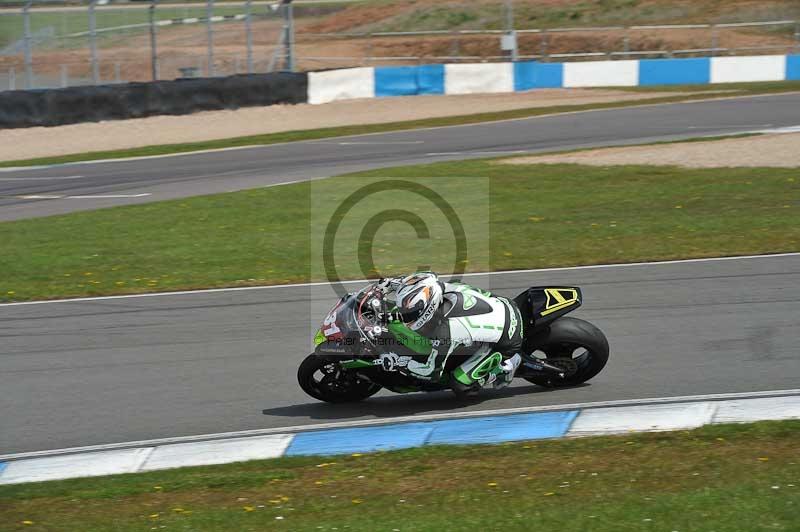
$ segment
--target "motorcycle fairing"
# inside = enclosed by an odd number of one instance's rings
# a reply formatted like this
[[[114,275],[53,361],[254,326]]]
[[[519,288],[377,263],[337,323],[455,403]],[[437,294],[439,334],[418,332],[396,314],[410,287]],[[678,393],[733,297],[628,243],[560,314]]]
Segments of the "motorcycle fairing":
[[[520,309],[524,320],[528,326],[539,326],[544,325],[580,307],[582,303],[582,293],[579,287],[531,287],[514,298],[514,301]]]

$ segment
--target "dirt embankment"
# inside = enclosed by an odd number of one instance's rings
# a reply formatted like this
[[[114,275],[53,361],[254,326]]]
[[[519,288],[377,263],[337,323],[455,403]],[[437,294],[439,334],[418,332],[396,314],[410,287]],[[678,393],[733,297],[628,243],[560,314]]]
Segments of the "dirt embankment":
[[[324,15],[314,12],[298,17],[296,31],[298,68],[308,70],[352,66],[454,61],[459,57],[469,57],[471,61],[502,56],[498,35],[405,35],[365,38],[319,34],[439,30],[496,30],[504,27],[503,1],[428,0],[393,0],[379,3],[359,3]],[[800,19],[800,2],[792,0],[588,0],[578,3],[568,0],[515,0],[516,28],[597,27]],[[520,33],[519,48],[521,56],[632,51],[667,51],[734,47],[738,54],[785,53],[797,45],[791,25],[718,29],[713,34],[708,28],[648,30],[572,31],[565,33]],[[151,77],[149,38],[145,29],[139,34],[129,34],[101,40],[101,77],[106,80],[145,81]],[[203,24],[160,28],[158,36],[161,78],[168,79],[180,76],[179,68],[194,67],[206,72],[207,30]],[[59,48],[57,43],[37,45],[34,55],[34,69],[39,77],[59,80],[65,64],[70,78],[89,78],[90,72],[88,44],[82,48]],[[215,70],[218,76],[243,72],[246,64],[244,25],[240,22],[215,24]],[[278,41],[281,22],[275,18],[253,22],[255,70],[265,71]],[[21,77],[22,55],[0,57],[0,69],[16,68]]]
[[[793,168],[800,167],[800,133],[782,133],[720,140],[627,147],[597,149],[557,155],[531,156],[503,160],[504,164],[551,164],[568,163],[595,166],[634,165],[664,165],[697,168],[758,167],[782,167]]]

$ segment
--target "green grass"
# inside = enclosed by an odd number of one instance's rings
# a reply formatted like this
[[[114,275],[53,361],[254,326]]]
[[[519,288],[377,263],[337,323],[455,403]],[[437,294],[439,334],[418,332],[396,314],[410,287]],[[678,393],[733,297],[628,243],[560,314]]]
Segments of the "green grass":
[[[44,12],[31,10],[31,30],[33,35],[38,36],[36,47],[81,46],[88,46],[88,37],[74,38],[69,42],[61,40],[64,36],[88,31],[89,27],[87,11],[83,9],[58,12]],[[146,4],[139,9],[107,9],[101,8],[96,10],[97,30],[135,24],[143,24],[148,22],[148,10]],[[23,18],[21,14],[5,14],[0,17],[0,47],[17,41],[23,38]],[[161,6],[156,11],[158,20],[189,17],[205,17],[204,7],[173,6],[167,7]],[[243,6],[215,6],[214,15],[232,15],[245,12]],[[118,31],[111,37],[102,41],[108,44],[119,44],[118,39],[122,33]],[[126,30],[123,34],[145,33],[149,30],[145,27],[134,30]],[[162,28],[158,32],[170,30]]]
[[[88,47],[88,37],[84,36],[64,40],[65,36],[89,31],[87,7],[82,10],[72,10],[57,12],[31,9],[31,30],[36,40],[35,48],[51,47]],[[96,9],[96,26],[98,30],[137,24],[145,24],[149,22],[148,2],[139,2],[141,4],[116,10],[113,5]],[[0,48],[23,39],[23,16],[19,14],[0,14]],[[193,17],[202,18],[206,16],[206,9],[202,6],[183,6],[178,3],[161,3],[156,11],[156,20]],[[295,7],[295,17],[301,20],[308,16],[328,15],[347,6],[349,4],[303,3]],[[100,33],[102,45],[119,47],[121,38],[139,34],[145,34],[149,31],[147,27],[117,30],[110,33]],[[225,0],[215,3],[214,16],[245,14],[244,5],[225,5]],[[238,32],[243,30],[242,22],[226,23],[223,28],[238,28]],[[171,32],[175,27],[160,27],[159,34]],[[259,10],[254,7],[253,12],[262,16],[266,13],[263,9]],[[279,15],[272,15],[273,20],[279,20]],[[203,27],[201,22],[194,27]]]
[[[366,125],[358,125],[276,133],[188,143],[149,146],[122,150],[100,151],[30,159],[0,162],[0,167],[11,167],[61,164],[85,161],[163,155],[224,148],[262,145],[356,135],[435,127],[462,125],[493,121],[526,118],[561,113],[587,111],[656,104],[676,103],[710,98],[780,93],[800,91],[800,82],[787,81],[761,83],[706,86],[677,86],[664,89],[673,92],[693,91],[697,94],[655,97],[636,101],[624,101],[577,105],[562,105],[473,114]],[[643,92],[657,91],[662,88],[643,88]]]
[[[796,170],[761,168],[702,169],[639,166],[591,167],[572,165],[502,165],[488,159],[404,167],[277,187],[0,223],[0,302],[212,287],[258,285],[326,279],[321,263],[322,236],[334,210],[354,190],[370,182],[399,177],[435,190],[451,205],[464,226],[468,251],[467,272],[796,251],[800,248],[800,181]],[[425,266],[446,273],[454,270],[455,243],[448,219],[425,200],[410,193],[379,192],[346,215],[336,238],[334,262],[341,277],[356,278],[376,274],[363,266],[369,263],[369,236],[360,232],[366,221],[384,209],[405,210],[420,217],[429,227],[430,235],[419,237],[406,222],[393,220],[376,229],[373,255],[377,272],[395,275]]]
[[[676,24],[722,22],[736,22],[758,20],[784,20],[800,17],[800,8],[794,3],[787,1],[763,1],[754,6],[742,1],[702,1],[689,2],[662,0],[655,2],[644,2],[640,0],[597,0],[567,1],[515,0],[514,5],[515,25],[516,29],[621,26],[656,24]],[[348,30],[371,31],[470,30],[500,30],[506,27],[505,6],[502,0],[462,2],[444,7],[431,3],[411,3],[411,8],[364,25],[361,18],[354,17],[354,24]],[[387,2],[388,7],[400,2]]]
[[[0,487],[0,527],[7,531],[30,530],[72,531],[173,529],[186,530],[394,530],[411,531],[473,530],[646,531],[796,531],[800,526],[800,457],[797,452],[800,421],[708,426],[692,431],[514,443],[504,445],[432,447],[359,456],[286,458],[226,465]]]

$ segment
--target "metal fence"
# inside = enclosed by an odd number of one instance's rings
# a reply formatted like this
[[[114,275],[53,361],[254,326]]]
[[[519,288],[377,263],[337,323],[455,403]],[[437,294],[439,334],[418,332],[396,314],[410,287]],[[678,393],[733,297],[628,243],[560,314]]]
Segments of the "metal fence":
[[[126,5],[101,5],[102,0],[92,0],[85,5],[42,6],[31,0],[21,8],[0,10],[0,90],[27,88],[45,88],[133,81],[167,80],[181,77],[218,76],[294,68],[293,60],[283,43],[291,41],[293,5],[247,1],[215,4],[214,0],[208,0],[203,4],[173,4],[159,5],[158,0]]]
[[[712,24],[554,28],[521,28],[514,24],[512,0],[495,6],[499,11],[493,27],[449,31],[373,32],[349,33],[320,31],[326,15],[343,7],[335,5],[249,1],[216,3],[212,0],[190,4],[160,4],[155,0],[118,4],[102,4],[109,0],[92,0],[83,4],[60,4],[45,0],[29,0],[20,7],[0,10],[0,90],[156,80],[297,69],[306,70],[351,66],[393,65],[469,61],[496,61],[513,59],[549,61],[733,55],[800,53],[800,20],[785,20]]]

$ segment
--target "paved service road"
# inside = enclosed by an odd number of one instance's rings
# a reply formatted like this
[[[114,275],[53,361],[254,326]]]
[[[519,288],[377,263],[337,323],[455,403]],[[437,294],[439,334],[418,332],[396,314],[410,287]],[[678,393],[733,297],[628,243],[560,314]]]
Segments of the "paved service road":
[[[142,202],[252,188],[375,168],[474,157],[485,157],[506,152],[537,152],[603,145],[634,143],[709,135],[729,134],[766,128],[800,125],[800,93],[586,112],[491,123],[342,138],[185,155],[103,163],[63,165],[54,167],[0,173],[0,221]],[[29,196],[80,196],[62,199],[36,199]]]
[[[531,285],[575,284],[584,288],[585,306],[574,314],[598,324],[609,337],[613,353],[608,368],[589,384],[579,388],[549,391],[522,382],[506,390],[486,392],[482,400],[458,407],[450,393],[399,395],[384,393],[357,405],[327,405],[305,396],[295,382],[295,369],[309,349],[314,329],[334,300],[325,287],[288,287],[39,304],[0,306],[0,454],[154,438],[413,414],[636,398],[797,388],[800,375],[800,254],[743,259],[509,273],[465,279],[503,295],[514,295]]]

